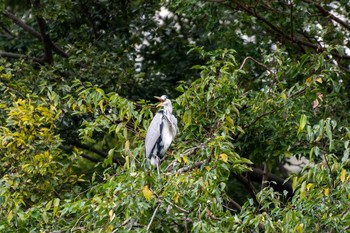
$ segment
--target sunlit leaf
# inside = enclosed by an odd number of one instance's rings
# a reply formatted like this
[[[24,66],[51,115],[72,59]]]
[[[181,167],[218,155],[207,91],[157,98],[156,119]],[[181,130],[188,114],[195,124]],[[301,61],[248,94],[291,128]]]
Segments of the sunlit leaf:
[[[346,170],[344,169],[342,169],[340,177],[341,182],[344,183],[345,182],[346,174]]]
[[[228,162],[228,155],[224,153],[223,153],[221,154],[220,155],[220,159],[226,163]]]
[[[302,114],[299,121],[299,125],[298,134],[302,131],[303,131],[304,128],[307,122],[307,116],[304,114]]]
[[[303,229],[304,225],[303,223],[300,223],[297,227],[296,229],[298,233],[303,233]]]
[[[325,196],[329,196],[329,188],[325,188],[324,190],[324,194]]]
[[[313,185],[312,183],[308,183],[306,187],[308,191],[310,190]]]
[[[144,186],[143,190],[143,194],[147,201],[148,199],[148,201],[151,200],[152,196],[152,193],[147,184],[146,186]]]

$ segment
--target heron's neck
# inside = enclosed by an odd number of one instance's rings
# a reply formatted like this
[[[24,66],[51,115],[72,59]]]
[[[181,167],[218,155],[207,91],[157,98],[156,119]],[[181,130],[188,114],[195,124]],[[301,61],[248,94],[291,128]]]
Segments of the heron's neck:
[[[164,111],[166,111],[166,112],[171,114],[172,112],[172,106],[173,105],[169,104],[165,106],[164,107]]]

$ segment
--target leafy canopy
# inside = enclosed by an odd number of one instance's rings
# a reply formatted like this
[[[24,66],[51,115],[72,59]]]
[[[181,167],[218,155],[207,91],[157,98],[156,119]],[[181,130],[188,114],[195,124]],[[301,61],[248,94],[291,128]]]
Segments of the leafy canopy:
[[[349,230],[350,218],[348,209],[350,196],[348,107],[349,103],[348,58],[348,23],[342,16],[346,16],[348,11],[346,3],[320,3],[308,1],[279,2],[243,1],[125,1],[61,1],[33,0],[28,2],[5,2],[0,4],[1,36],[7,40],[0,40],[0,156],[0,228],[1,232],[117,232],[121,231],[208,232],[232,231],[237,232],[345,232]],[[143,148],[147,128],[156,110],[147,98],[162,94],[171,95],[180,131],[161,165],[161,180],[145,160]],[[299,175],[288,173],[284,166],[292,156],[308,158],[309,162]]]

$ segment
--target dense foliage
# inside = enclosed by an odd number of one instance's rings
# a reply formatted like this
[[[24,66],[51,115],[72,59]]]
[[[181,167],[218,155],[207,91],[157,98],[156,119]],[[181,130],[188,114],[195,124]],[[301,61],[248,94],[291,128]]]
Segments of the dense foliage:
[[[0,3],[1,16],[0,65],[0,232],[121,232],[134,231],[177,232],[348,232],[350,224],[349,121],[349,20],[345,18],[349,11],[348,2],[280,1],[109,1],[69,1],[32,0]],[[166,94],[172,97],[175,114],[179,121],[179,133],[162,163],[160,179],[144,158],[144,139],[147,128],[156,110],[150,102],[150,96]],[[291,157],[308,158],[308,163],[299,174],[291,174],[285,167]]]

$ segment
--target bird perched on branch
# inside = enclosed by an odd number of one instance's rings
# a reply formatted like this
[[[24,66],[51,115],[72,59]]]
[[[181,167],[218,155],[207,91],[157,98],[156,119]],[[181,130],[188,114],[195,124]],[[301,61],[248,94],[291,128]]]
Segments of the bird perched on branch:
[[[163,159],[165,153],[169,147],[178,131],[177,122],[176,118],[172,112],[172,104],[170,100],[165,94],[160,97],[155,96],[160,102],[156,107],[163,106],[163,109],[159,110],[154,117],[147,131],[145,142],[145,153],[151,164],[157,167],[158,177],[160,177],[159,171],[159,167],[160,163]]]

